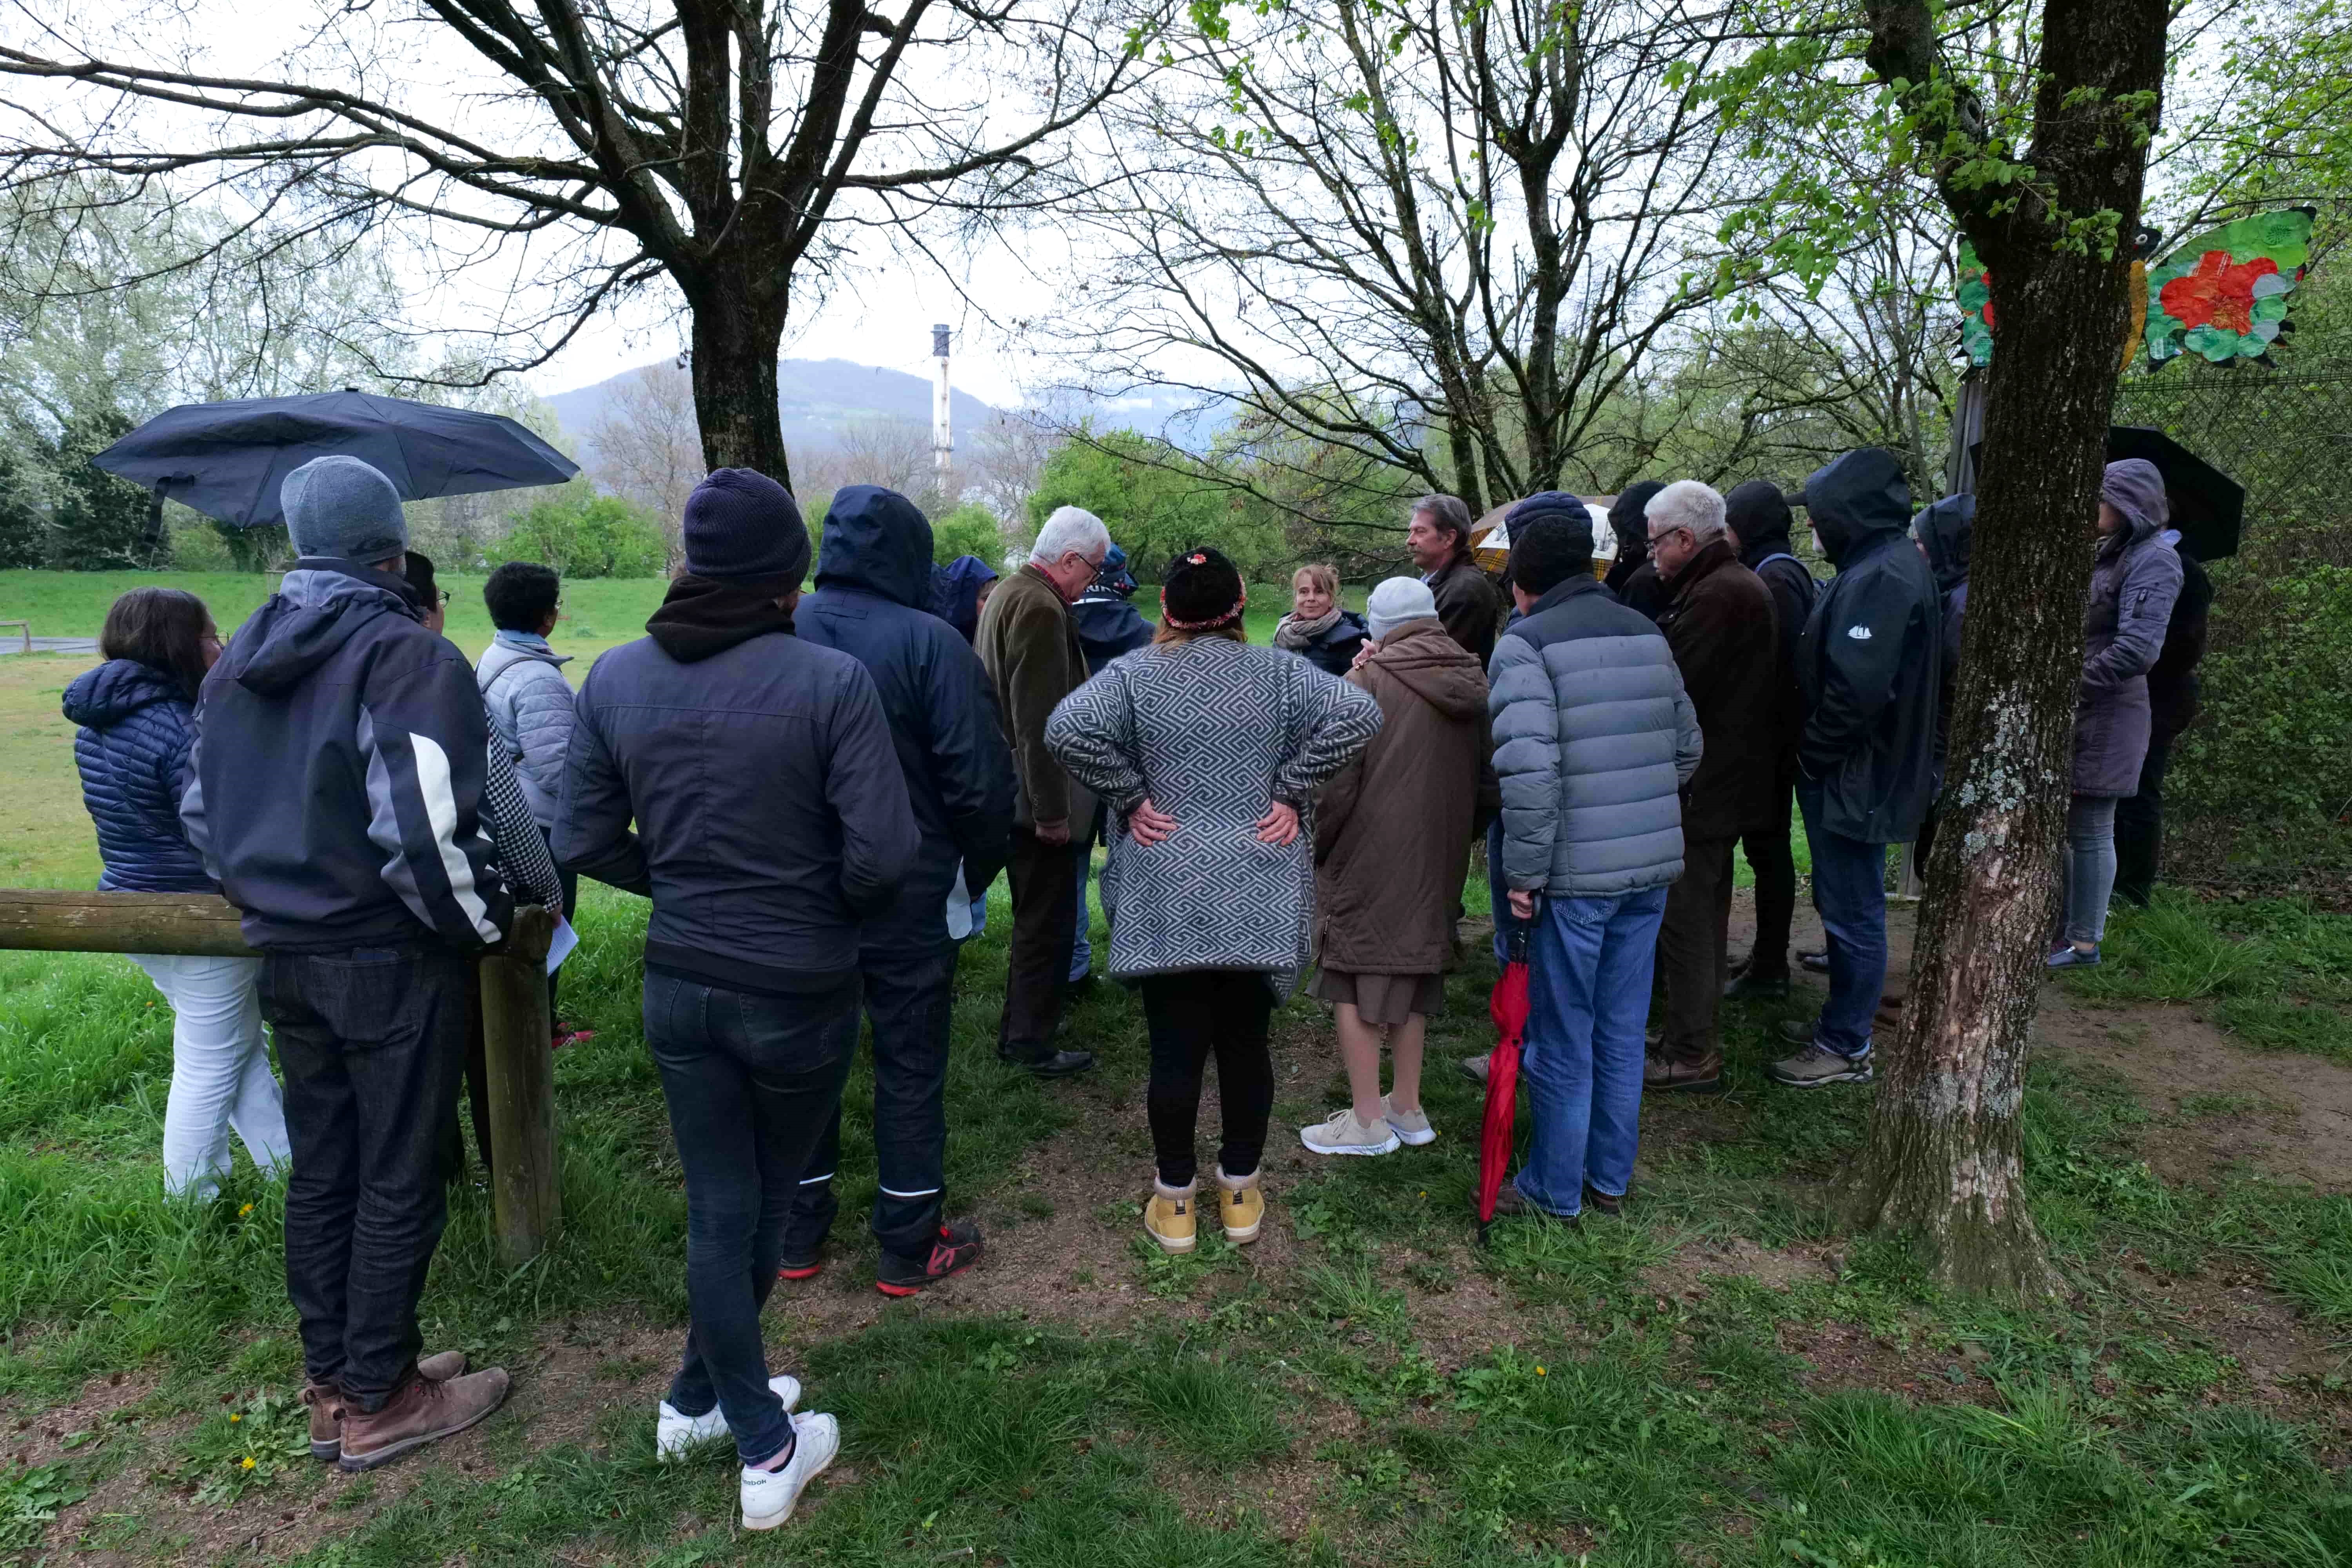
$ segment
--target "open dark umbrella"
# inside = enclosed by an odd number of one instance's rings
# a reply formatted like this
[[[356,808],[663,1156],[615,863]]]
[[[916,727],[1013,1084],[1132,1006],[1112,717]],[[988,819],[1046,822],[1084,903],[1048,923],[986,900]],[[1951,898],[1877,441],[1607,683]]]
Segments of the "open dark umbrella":
[[[1529,1012],[1527,925],[1519,922],[1510,934],[1507,964],[1490,996],[1490,1015],[1497,1032],[1497,1041],[1490,1055],[1480,1145],[1480,1166],[1476,1199],[1481,1241],[1485,1240],[1493,1219],[1499,1191],[1515,1148],[1516,1095],[1523,1037]]]
[[[562,483],[580,472],[577,465],[511,418],[348,390],[328,394],[179,405],[131,431],[92,459],[97,466],[221,521],[246,527],[283,521],[279,492],[285,475],[315,458],[332,454],[360,458],[384,473],[403,499],[411,500]]]
[[[2138,426],[2110,426],[2106,459],[2143,458],[2156,465],[2164,479],[2170,512],[2169,525],[2181,532],[2185,545],[2203,563],[2235,554],[2240,545],[2245,494],[2242,485],[2158,429]]]

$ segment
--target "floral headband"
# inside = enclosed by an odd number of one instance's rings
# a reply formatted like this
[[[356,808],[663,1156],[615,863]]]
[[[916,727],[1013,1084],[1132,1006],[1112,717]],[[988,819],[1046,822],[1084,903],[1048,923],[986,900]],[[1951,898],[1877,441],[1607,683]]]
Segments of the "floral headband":
[[[1192,631],[1210,629],[1229,624],[1243,615],[1247,600],[1245,583],[1240,596],[1228,610],[1213,617],[1198,621],[1182,621],[1168,612],[1165,587],[1161,589],[1160,601],[1163,624],[1176,630]],[[1206,553],[1196,552],[1184,558],[1187,564],[1200,566],[1209,564]]]

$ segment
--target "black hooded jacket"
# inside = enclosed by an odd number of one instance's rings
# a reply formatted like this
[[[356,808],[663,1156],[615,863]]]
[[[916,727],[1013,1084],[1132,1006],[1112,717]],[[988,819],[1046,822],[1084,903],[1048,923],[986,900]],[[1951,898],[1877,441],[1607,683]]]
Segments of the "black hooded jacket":
[[[499,939],[511,921],[512,900],[478,817],[488,766],[489,723],[466,656],[422,625],[423,608],[404,579],[352,562],[303,558],[234,636],[205,679],[196,711],[190,784],[179,808],[189,839],[241,916],[244,939],[256,948],[328,952],[424,942],[467,952]]]
[[[1929,568],[1906,535],[1910,515],[1908,489],[1897,459],[1880,448],[1863,448],[1841,457],[1809,478],[1803,498],[1824,552],[1839,571],[1820,595],[1801,639],[1796,666],[1806,713],[1799,746],[1800,773],[1822,788],[1823,825],[1829,831],[1869,844],[1910,841],[1926,815],[1935,786],[1934,747],[1942,659],[1940,605]]]
[[[1624,605],[1656,621],[1670,599],[1650,557],[1646,510],[1649,500],[1667,487],[1662,481],[1645,480],[1630,485],[1616,497],[1609,510],[1610,524],[1617,542],[1617,556],[1605,578],[1605,584]]]
[[[1797,647],[1820,589],[1806,565],[1793,555],[1790,536],[1793,521],[1790,505],[1776,483],[1761,479],[1744,482],[1726,495],[1727,523],[1740,542],[1740,562],[1761,579],[1774,599],[1780,677],[1775,685],[1773,728],[1783,773],[1792,773],[1804,709],[1795,673]]]
[[[798,635],[811,643],[847,653],[866,668],[881,699],[921,839],[921,849],[889,910],[865,922],[859,951],[868,962],[950,947],[944,910],[961,861],[968,894],[978,897],[1003,868],[1009,848],[1014,777],[992,687],[976,653],[953,627],[925,610],[931,584],[931,527],[909,500],[893,490],[861,484],[836,491],[824,522],[814,592],[802,601],[797,617]]]
[[[1962,626],[1966,605],[1975,502],[1972,494],[1942,498],[1921,511],[1912,528],[1940,594],[1942,605],[1941,636],[1942,658],[1935,754],[1939,777],[1948,752],[1948,740],[1955,702]]]

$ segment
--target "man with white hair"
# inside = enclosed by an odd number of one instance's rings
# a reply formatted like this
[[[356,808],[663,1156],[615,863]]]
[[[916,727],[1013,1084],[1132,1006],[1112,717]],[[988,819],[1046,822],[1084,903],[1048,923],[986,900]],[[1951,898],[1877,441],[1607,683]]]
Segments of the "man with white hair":
[[[982,612],[974,644],[993,685],[1017,774],[1014,825],[1008,868],[1013,923],[998,1051],[1001,1059],[1044,1078],[1083,1072],[1093,1065],[1093,1054],[1054,1046],[1076,921],[1076,825],[1091,821],[1095,802],[1045,746],[1045,729],[1055,707],[1088,678],[1085,653],[1071,609],[1103,567],[1112,544],[1103,521],[1081,508],[1064,505],[1041,528],[1026,564],[1002,583]]]
[[[1771,725],[1778,643],[1771,592],[1740,560],[1727,529],[1725,499],[1703,482],[1683,479],[1664,488],[1645,505],[1649,547],[1668,599],[1659,620],[1704,735],[1704,758],[1683,789],[1684,868],[1668,893],[1659,942],[1666,1003],[1664,1036],[1643,1068],[1645,1090],[1717,1092],[1724,1086],[1717,1007],[1725,984],[1734,845],[1770,815],[1776,743]]]

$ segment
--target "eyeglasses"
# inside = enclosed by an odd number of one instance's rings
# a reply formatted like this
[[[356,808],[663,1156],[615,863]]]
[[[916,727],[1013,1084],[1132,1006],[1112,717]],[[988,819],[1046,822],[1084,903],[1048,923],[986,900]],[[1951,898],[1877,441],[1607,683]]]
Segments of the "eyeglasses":
[[[452,602],[453,596],[452,591],[446,590],[437,590],[437,601],[441,605],[446,606]]]

